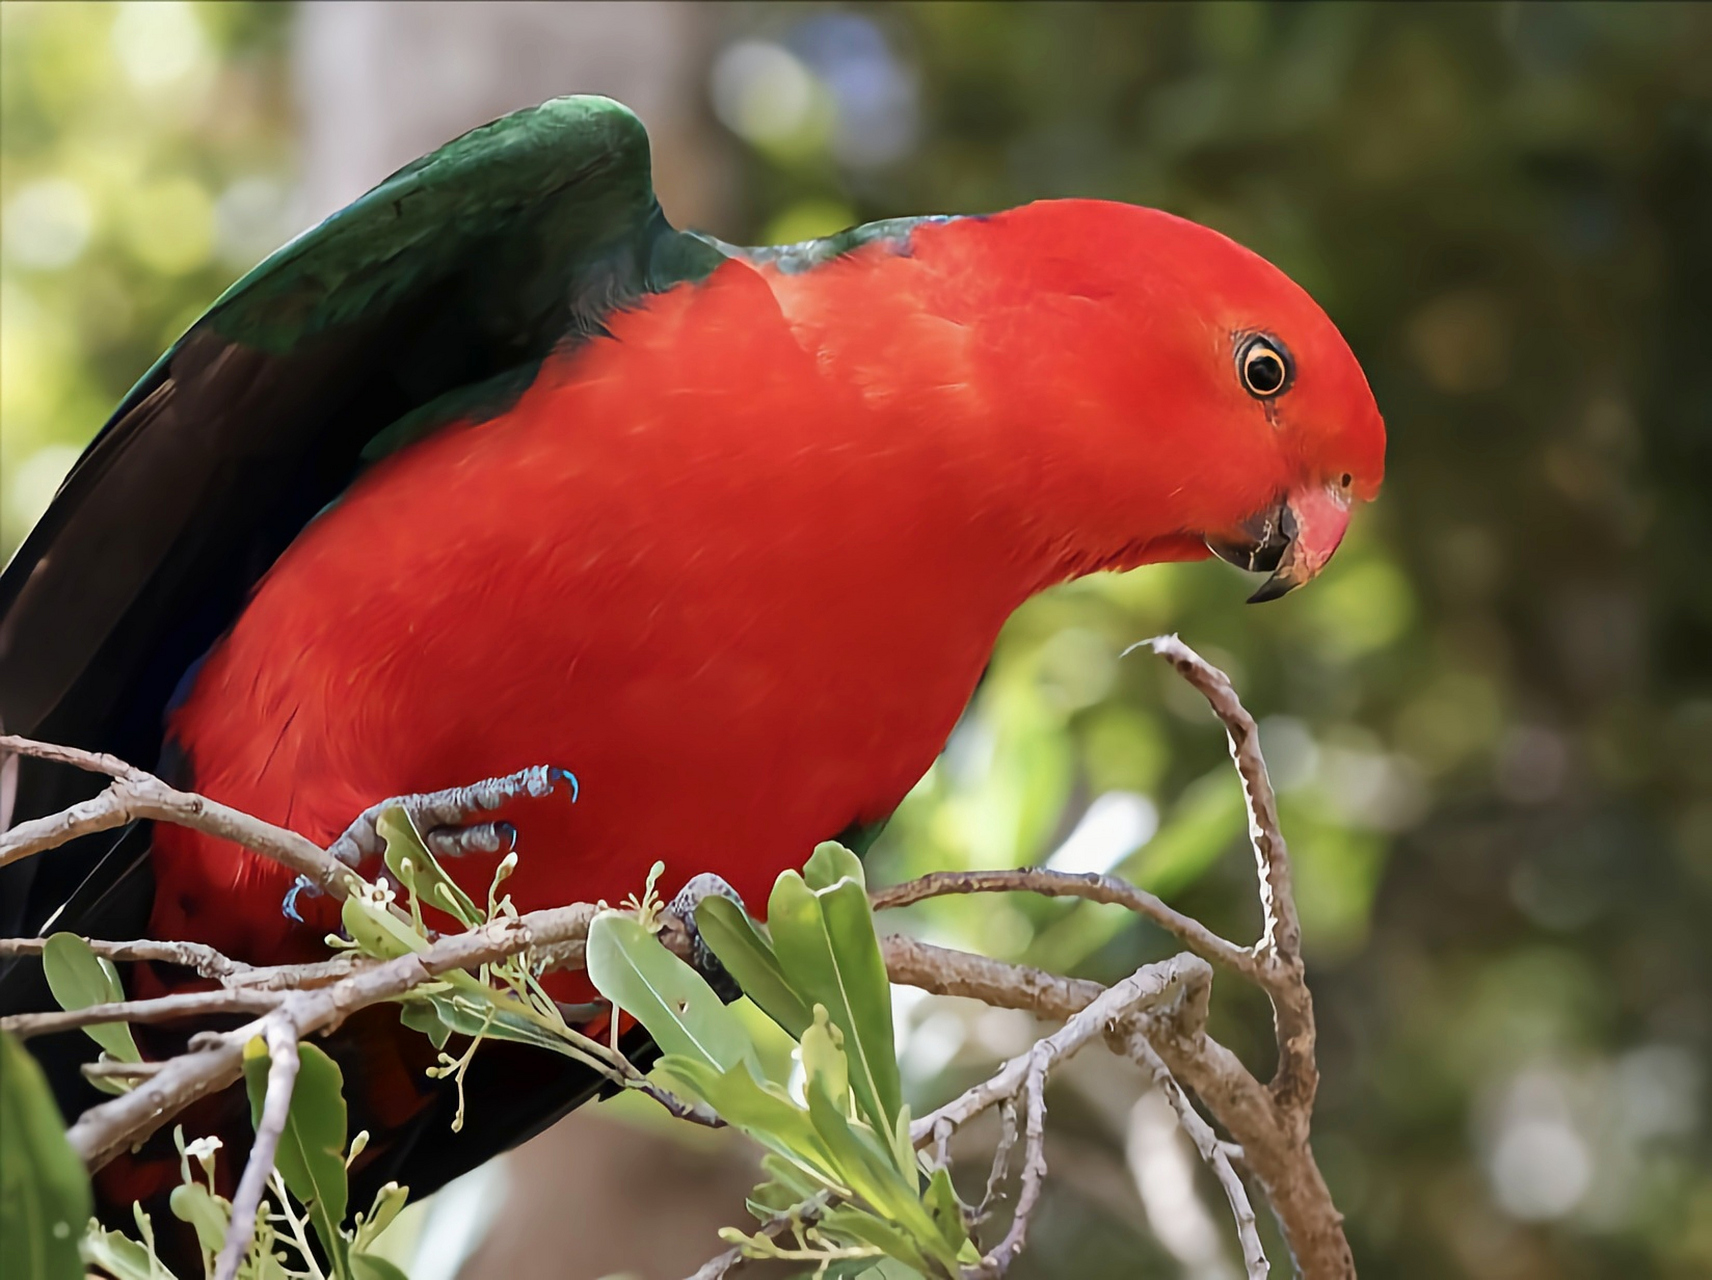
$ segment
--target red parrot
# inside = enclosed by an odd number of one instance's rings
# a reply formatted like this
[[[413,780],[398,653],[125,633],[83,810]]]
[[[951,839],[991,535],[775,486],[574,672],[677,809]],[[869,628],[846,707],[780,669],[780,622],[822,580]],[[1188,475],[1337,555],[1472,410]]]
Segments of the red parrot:
[[[514,839],[521,862],[508,886],[521,909],[631,894],[662,858],[666,893],[698,871],[718,872],[752,905],[819,841],[883,821],[934,759],[972,693],[1005,618],[1035,592],[1089,572],[1218,554],[1273,575],[1256,596],[1270,599],[1316,575],[1383,474],[1384,426],[1358,363],[1326,314],[1281,271],[1214,231],[1156,210],[1096,200],[1051,200],[989,216],[898,219],[789,248],[743,249],[670,228],[651,194],[646,134],[622,106],[571,97],[505,118],[446,145],[279,251],[227,292],[127,396],[0,580],[0,718],[6,730],[116,753],[327,846],[376,803],[550,765],[575,771],[581,796],[519,794],[492,813],[466,803],[433,814],[460,879],[484,890],[499,848]],[[251,964],[312,958],[338,918],[327,899],[286,899],[293,876],[278,865],[185,829],[155,826],[85,855],[60,851],[21,865],[4,884],[8,929],[54,928],[202,941]],[[364,1172],[426,1189],[544,1125],[593,1089],[575,1065],[498,1045],[475,1059],[512,1065],[470,1077],[466,1132],[449,1134],[423,1040],[385,1011],[351,1025],[345,1067],[376,1087],[351,1103],[374,1133]],[[26,761],[15,791],[21,817],[58,808],[79,780]],[[155,1191],[147,1151],[104,1176],[109,1202]],[[371,851],[360,826],[336,847],[356,859]]]

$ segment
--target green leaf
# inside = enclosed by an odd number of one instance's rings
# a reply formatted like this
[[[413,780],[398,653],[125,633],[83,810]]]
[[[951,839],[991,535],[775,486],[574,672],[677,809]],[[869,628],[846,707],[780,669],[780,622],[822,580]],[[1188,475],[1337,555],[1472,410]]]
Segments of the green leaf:
[[[869,1205],[916,1236],[937,1235],[919,1196],[919,1185],[914,1164],[906,1171],[898,1168],[888,1144],[881,1144],[867,1126],[851,1122],[844,1112],[836,1107],[816,1080],[808,1080],[805,1090],[811,1124],[834,1158],[834,1167],[842,1178]]]
[[[849,1060],[850,1083],[860,1110],[879,1132],[890,1133],[901,1103],[901,1088],[894,1046],[890,987],[865,891],[859,881],[843,878],[816,893],[796,872],[786,872],[778,878],[769,902],[769,926],[776,955],[791,984],[806,1004],[822,1003],[844,1035],[844,1050]]]
[[[803,867],[803,878],[810,888],[817,891],[831,887],[843,879],[850,879],[865,890],[865,875],[861,860],[850,850],[836,841],[827,841],[818,845]]]
[[[806,1169],[843,1195],[853,1190],[836,1174],[836,1161],[807,1114],[776,1085],[756,1080],[745,1063],[721,1072],[713,1070],[702,1059],[674,1055],[663,1057],[657,1067],[706,1101],[726,1121],[778,1155]]]
[[[100,1004],[124,1001],[125,994],[116,969],[111,962],[96,956],[83,939],[71,933],[61,932],[51,935],[45,942],[42,955],[45,976],[55,1000],[66,1010],[77,1010]],[[117,1022],[83,1028],[84,1033],[117,1059],[128,1062],[140,1061],[141,1057],[128,1026]]]
[[[4,1241],[7,1280],[81,1280],[83,1273],[78,1242],[93,1211],[88,1175],[66,1139],[58,1108],[41,1069],[13,1035],[0,1032],[0,1240]]]
[[[449,913],[468,929],[484,921],[483,914],[474,901],[446,872],[425,844],[402,806],[392,806],[382,811],[375,823],[376,832],[385,843],[384,863],[400,883],[409,886],[423,905]]]
[[[878,1249],[920,1273],[933,1274],[940,1270],[931,1263],[908,1233],[868,1211],[853,1205],[840,1205],[827,1210],[821,1217],[819,1224],[821,1230],[840,1244],[854,1244]]]
[[[390,1261],[378,1255],[358,1252],[351,1255],[350,1260],[352,1273],[356,1280],[408,1280],[403,1270]]]
[[[813,1020],[809,1008],[791,987],[772,945],[738,904],[716,893],[703,898],[696,909],[696,923],[702,939],[743,991],[768,1016],[794,1038],[799,1038]]]
[[[825,1191],[825,1183],[796,1162],[773,1152],[763,1155],[761,1163],[764,1179],[750,1193],[747,1199],[748,1210],[763,1223],[773,1216],[792,1210]]]
[[[127,1082],[108,1077],[98,1076],[88,1079],[88,1083],[94,1088],[101,1092],[114,1096],[120,1096],[130,1091],[131,1085]],[[102,1063],[117,1061],[112,1055],[104,1051],[98,1057],[97,1061]]]
[[[619,912],[602,912],[591,922],[586,943],[586,966],[589,979],[604,996],[643,1024],[664,1054],[685,1056],[723,1070],[739,1063],[754,1050],[746,1031],[704,980],[632,917]]]
[[[408,954],[427,950],[431,943],[386,909],[366,901],[354,893],[341,906],[341,920],[347,934],[365,954],[382,959],[394,959]]]
[[[436,1006],[427,999],[406,1001],[401,1007],[400,1020],[403,1025],[426,1035],[436,1049],[443,1049],[452,1031],[440,1017]]]
[[[375,1240],[400,1214],[408,1201],[409,1190],[390,1180],[378,1190],[370,1210],[356,1227],[352,1244],[353,1251],[360,1252],[369,1248]]]
[[[105,1230],[92,1223],[78,1250],[78,1255],[84,1264],[95,1267],[121,1280],[160,1280],[166,1271],[151,1255],[149,1249],[117,1230]],[[8,1234],[8,1245],[15,1238]],[[75,1274],[83,1274],[80,1266]]]
[[[899,1169],[918,1169],[920,1164],[919,1158],[910,1136],[911,1124],[911,1109],[907,1104],[900,1108],[895,1126],[890,1135],[892,1156]]]
[[[836,1026],[830,1025],[826,1008],[818,1003],[814,1009],[814,1024],[804,1032],[800,1042],[800,1056],[807,1079],[818,1082],[834,1105],[842,1111],[849,1108],[848,1060],[842,1048],[842,1035]]]
[[[346,1138],[346,1109],[342,1093],[342,1075],[336,1063],[320,1049],[307,1043],[298,1045],[300,1068],[275,1163],[290,1193],[306,1205],[316,1231],[340,1275],[346,1274],[347,1244],[338,1228],[346,1213],[348,1190],[343,1154]],[[271,1060],[266,1052],[245,1054],[244,1071],[253,1124],[259,1124]]]
[[[174,1216],[193,1227],[200,1245],[206,1254],[217,1255],[221,1249],[230,1223],[230,1204],[223,1200],[218,1200],[202,1185],[195,1183],[182,1183],[172,1189],[168,1204]]]
[[[954,1252],[959,1252],[969,1240],[962,1204],[956,1193],[947,1168],[939,1167],[933,1171],[922,1199],[947,1246]]]
[[[924,1256],[937,1260],[946,1274],[957,1274],[956,1251],[948,1247],[935,1220],[920,1198],[918,1174],[912,1157],[910,1167],[901,1170],[894,1162],[894,1153],[864,1125],[853,1124],[835,1108],[818,1083],[810,1079],[806,1088],[809,1112],[816,1131],[832,1152],[836,1168],[859,1197],[894,1229],[907,1235],[916,1253],[894,1255],[914,1266],[923,1266],[917,1259]]]

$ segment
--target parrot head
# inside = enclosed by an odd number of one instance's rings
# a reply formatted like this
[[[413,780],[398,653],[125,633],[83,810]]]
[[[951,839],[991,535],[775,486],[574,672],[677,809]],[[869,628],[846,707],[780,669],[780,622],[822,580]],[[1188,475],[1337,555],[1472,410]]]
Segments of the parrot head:
[[[1216,231],[1160,211],[1104,200],[1045,201],[997,216],[1014,222],[999,232],[1024,260],[1033,358],[1010,352],[1031,385],[1057,388],[1054,400],[1033,400],[1024,411],[1067,420],[1073,437],[1091,442],[1078,477],[1084,525],[1096,546],[1127,536],[1126,551],[1103,562],[1110,567],[1215,554],[1245,569],[1270,575],[1250,599],[1273,600],[1316,577],[1341,543],[1355,505],[1375,497],[1383,477],[1385,428],[1363,372],[1340,332],[1313,299],[1279,269]]]

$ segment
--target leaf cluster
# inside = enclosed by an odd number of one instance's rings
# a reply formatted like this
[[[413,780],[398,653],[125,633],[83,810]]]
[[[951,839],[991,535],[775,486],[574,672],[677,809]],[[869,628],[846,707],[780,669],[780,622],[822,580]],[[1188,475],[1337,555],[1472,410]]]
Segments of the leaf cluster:
[[[395,1183],[383,1185],[370,1208],[347,1223],[349,1163],[361,1152],[367,1133],[359,1133],[347,1149],[342,1074],[332,1059],[313,1045],[301,1044],[296,1085],[269,1186],[236,1276],[241,1280],[405,1280],[402,1271],[374,1250],[378,1239],[405,1206],[409,1192]],[[92,1215],[89,1176],[67,1142],[45,1076],[19,1042],[9,1034],[0,1039],[0,1191],[0,1231],[7,1243],[8,1273],[30,1280],[74,1280],[93,1268],[121,1280],[174,1280],[157,1254],[154,1222],[140,1204],[132,1206],[137,1237],[103,1227]],[[181,1180],[168,1197],[171,1214],[194,1230],[208,1278],[229,1232],[233,1204],[216,1189],[220,1139],[207,1137],[188,1142],[179,1127],[174,1134],[180,1155]],[[270,1059],[259,1039],[246,1051],[245,1076],[253,1122],[259,1124]],[[60,944],[61,957],[74,955],[72,944]],[[75,972],[90,968],[74,959]]]
[[[924,1275],[954,1276],[979,1258],[946,1169],[927,1167],[910,1140],[910,1111],[903,1103],[894,1046],[890,990],[859,859],[840,844],[820,845],[801,872],[787,871],[774,884],[764,929],[728,898],[709,896],[697,906],[696,921],[702,939],[751,1000],[796,1042],[797,1080],[769,1079],[749,1031],[697,972],[666,948],[634,916],[605,912],[591,923],[587,954],[589,976],[601,993],[645,1026],[664,1052],[657,1071],[763,1146],[765,1179],[751,1194],[748,1206],[764,1229],[721,1233],[750,1256],[806,1262],[850,1275],[891,1258]]]

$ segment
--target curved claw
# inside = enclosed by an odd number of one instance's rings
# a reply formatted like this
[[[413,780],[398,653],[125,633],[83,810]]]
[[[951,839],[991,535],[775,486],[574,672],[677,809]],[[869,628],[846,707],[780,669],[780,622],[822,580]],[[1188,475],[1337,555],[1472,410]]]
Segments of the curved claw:
[[[579,795],[579,783],[577,777],[569,770],[555,766],[547,766],[547,775],[550,780],[556,779],[569,784],[571,803],[576,803]]]
[[[281,905],[282,914],[288,919],[299,924],[304,923],[296,905],[300,896],[306,893],[311,897],[319,897],[323,890],[306,876],[300,875],[284,896]]]

